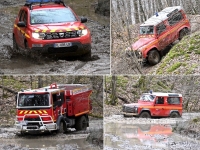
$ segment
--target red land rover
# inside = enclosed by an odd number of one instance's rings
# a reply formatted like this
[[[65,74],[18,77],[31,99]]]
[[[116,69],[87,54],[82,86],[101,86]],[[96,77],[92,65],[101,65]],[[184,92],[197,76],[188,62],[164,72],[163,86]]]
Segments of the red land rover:
[[[137,116],[142,118],[161,117],[171,117],[173,118],[182,116],[182,96],[181,94],[173,93],[164,93],[155,92],[151,93],[144,93],[140,98],[138,101],[138,103],[124,104],[123,107],[123,113],[125,117],[128,116]]]
[[[140,29],[139,40],[135,42],[132,46],[127,49],[129,51],[134,51],[139,60],[139,61],[146,62],[152,65],[158,64],[160,60],[162,55],[161,51],[178,39],[181,40],[184,36],[188,34],[190,30],[190,24],[183,10],[180,6],[176,6],[172,7],[168,7],[157,13],[153,16],[140,25]]]
[[[78,56],[91,57],[91,37],[89,29],[82,23],[87,22],[87,18],[83,18],[79,19],[79,18],[70,7],[65,5],[65,3],[61,0],[27,0],[25,5],[21,8],[17,17],[14,23],[13,36],[13,50],[24,50],[29,52],[38,51],[39,53],[54,54],[61,56]],[[38,2],[40,4],[34,4]]]

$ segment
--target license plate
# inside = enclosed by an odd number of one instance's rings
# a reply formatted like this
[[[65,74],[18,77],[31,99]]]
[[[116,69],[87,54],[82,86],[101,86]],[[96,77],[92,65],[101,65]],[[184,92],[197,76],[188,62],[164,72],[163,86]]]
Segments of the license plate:
[[[67,42],[65,43],[55,43],[54,46],[55,48],[64,47],[68,47],[72,46],[72,43],[71,42]]]

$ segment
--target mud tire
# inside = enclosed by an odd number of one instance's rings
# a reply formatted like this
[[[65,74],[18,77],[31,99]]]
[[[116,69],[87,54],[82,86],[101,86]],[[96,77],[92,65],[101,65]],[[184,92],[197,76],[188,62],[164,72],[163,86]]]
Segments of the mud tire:
[[[156,50],[151,50],[150,52],[149,50],[148,57],[148,61],[150,65],[155,65],[159,63],[161,58],[161,57],[158,51]]]
[[[83,61],[91,60],[92,57],[91,50],[89,52],[83,55],[82,54]]]
[[[180,40],[185,36],[189,34],[189,30],[186,28],[182,29],[179,33],[179,40]]]
[[[64,122],[62,120],[59,125],[59,128],[57,132],[60,133],[64,133],[65,132],[64,127]]]
[[[82,116],[78,118],[75,125],[75,129],[78,131],[82,130],[86,130],[87,128],[87,120],[85,116]]]
[[[180,118],[180,116],[178,112],[173,112],[170,114],[170,118]]]
[[[151,118],[150,114],[147,112],[142,112],[139,117],[140,118]]]

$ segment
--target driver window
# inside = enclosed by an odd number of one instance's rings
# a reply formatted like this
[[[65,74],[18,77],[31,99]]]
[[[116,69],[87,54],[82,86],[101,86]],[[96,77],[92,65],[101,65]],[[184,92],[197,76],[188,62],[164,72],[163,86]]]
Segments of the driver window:
[[[159,24],[156,28],[157,32],[157,34],[160,34],[166,30],[166,27],[164,23]]]
[[[164,97],[157,97],[156,104],[164,104]]]

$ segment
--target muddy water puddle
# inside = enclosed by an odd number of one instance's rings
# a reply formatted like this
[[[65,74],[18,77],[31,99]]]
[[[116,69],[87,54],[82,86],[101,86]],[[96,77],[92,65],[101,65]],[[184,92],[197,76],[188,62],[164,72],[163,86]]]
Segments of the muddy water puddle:
[[[133,124],[113,123],[106,123],[104,126],[105,133],[104,146],[104,150],[112,150],[110,149],[119,150],[123,149],[132,150],[152,150],[150,149],[159,150],[166,150],[177,149],[181,150],[190,149],[196,150],[199,149],[200,145],[200,141],[181,136],[172,132],[172,126],[168,124]]]
[[[86,141],[86,138],[74,139],[60,139],[62,138],[56,139],[41,139],[39,138],[35,139],[30,138],[32,139],[22,138],[24,139],[18,139],[6,140],[0,141],[0,149],[6,149],[4,150],[11,149],[16,149],[35,150],[76,150],[74,149],[81,150],[85,149],[90,150],[94,150],[98,149],[98,148],[91,145]]]

